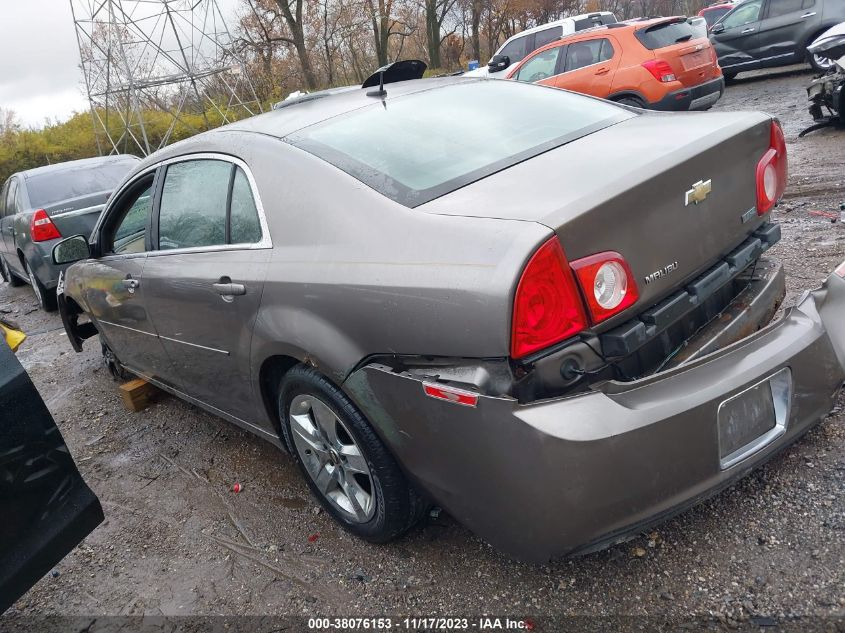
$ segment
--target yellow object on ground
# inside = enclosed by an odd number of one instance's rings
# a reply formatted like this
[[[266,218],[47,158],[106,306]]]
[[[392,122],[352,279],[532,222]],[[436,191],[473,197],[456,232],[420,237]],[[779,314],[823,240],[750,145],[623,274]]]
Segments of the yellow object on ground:
[[[0,321],[0,330],[6,342],[14,353],[16,351],[26,338],[26,335],[21,331],[12,327],[7,323]]]

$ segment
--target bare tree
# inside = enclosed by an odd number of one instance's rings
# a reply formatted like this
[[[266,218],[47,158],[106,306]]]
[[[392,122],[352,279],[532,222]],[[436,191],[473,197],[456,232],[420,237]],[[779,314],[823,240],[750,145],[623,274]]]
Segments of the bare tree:
[[[0,107],[0,136],[6,136],[21,130],[21,126],[16,113],[11,109]]]
[[[441,68],[441,45],[447,36],[455,32],[453,31],[443,35],[443,26],[457,0],[424,0],[426,34],[429,62],[430,67],[435,68]]]

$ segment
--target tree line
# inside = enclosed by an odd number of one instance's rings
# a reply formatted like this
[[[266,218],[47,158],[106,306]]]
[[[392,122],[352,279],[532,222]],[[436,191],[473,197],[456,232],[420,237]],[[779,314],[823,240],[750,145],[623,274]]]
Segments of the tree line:
[[[260,99],[280,98],[295,90],[311,91],[325,87],[360,83],[377,68],[398,59],[416,58],[425,61],[432,73],[465,70],[470,59],[485,64],[502,42],[522,30],[568,16],[599,11],[611,11],[621,20],[645,16],[693,15],[710,2],[706,0],[240,0],[236,30],[236,50],[249,65],[251,77]]]
[[[645,16],[668,15],[694,15],[708,0],[239,0],[233,32],[236,53],[245,62],[250,79],[265,109],[295,90],[313,91],[322,88],[360,83],[377,68],[398,59],[421,59],[428,64],[430,74],[459,71],[474,59],[484,64],[508,37],[525,29],[563,17],[597,11],[612,11],[619,20]],[[12,173],[39,166],[112,152],[95,134],[91,112],[76,113],[64,122],[48,121],[37,130],[22,126],[14,112],[0,108],[0,184]],[[214,95],[207,95],[206,104],[198,103],[181,114],[168,140],[174,142],[221,123],[220,107],[213,107]],[[143,106],[142,114],[151,145],[157,146],[173,121],[166,109],[166,95],[158,95]],[[135,152],[128,146],[117,150]],[[116,137],[120,122],[115,120]]]

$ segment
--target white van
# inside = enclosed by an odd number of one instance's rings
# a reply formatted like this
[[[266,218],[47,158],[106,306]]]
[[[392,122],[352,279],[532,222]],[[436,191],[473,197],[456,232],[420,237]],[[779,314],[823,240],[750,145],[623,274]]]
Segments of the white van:
[[[486,66],[464,73],[464,76],[494,76],[509,66],[517,63],[533,51],[565,35],[569,35],[585,29],[617,22],[616,18],[612,12],[596,12],[565,18],[523,31],[509,38],[496,52]]]

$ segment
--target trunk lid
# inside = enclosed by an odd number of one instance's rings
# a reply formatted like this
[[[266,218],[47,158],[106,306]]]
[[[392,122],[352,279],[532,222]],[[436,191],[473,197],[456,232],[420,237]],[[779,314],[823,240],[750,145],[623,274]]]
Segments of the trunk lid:
[[[686,87],[692,87],[716,78],[720,75],[717,58],[707,36],[706,22],[701,18],[670,18],[652,24],[635,32],[636,37],[645,48],[653,52],[655,59],[662,60],[669,64],[678,81]]]
[[[662,299],[684,283],[700,274],[737,246],[765,220],[756,213],[756,165],[769,146],[771,118],[761,113],[655,114],[640,115],[533,158],[419,207],[423,211],[440,214],[477,216],[540,222],[558,234],[569,262],[600,252],[617,251],[628,261],[641,296],[635,305],[596,328],[603,330]],[[704,200],[687,204],[687,193],[700,181],[709,181],[712,189]],[[667,271],[648,282],[644,280],[658,271]]]
[[[81,234],[89,236],[111,192],[105,191],[76,197],[45,206],[45,210],[63,237]]]

